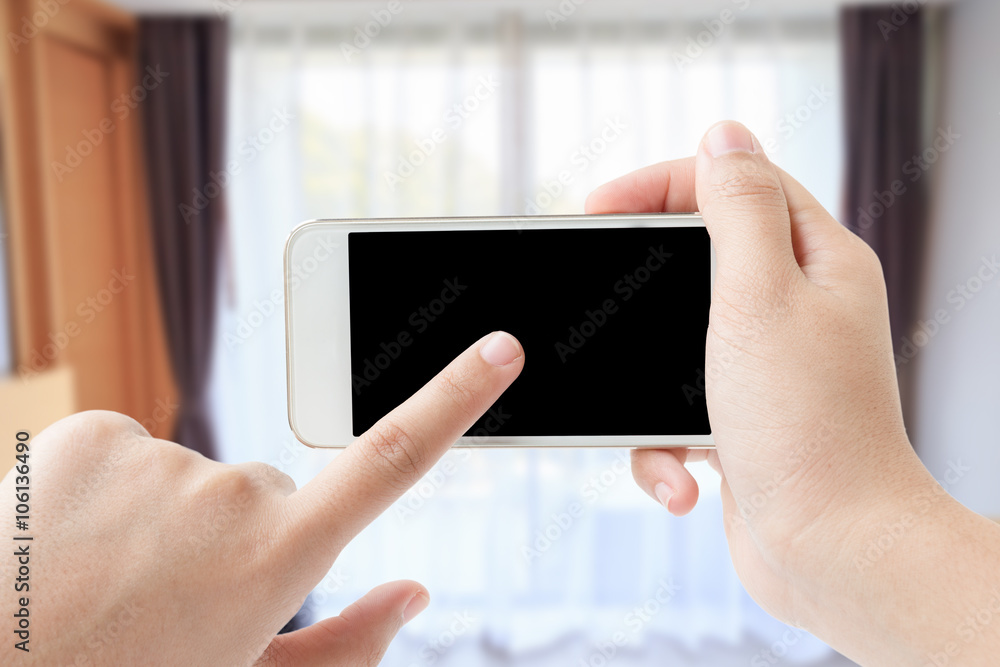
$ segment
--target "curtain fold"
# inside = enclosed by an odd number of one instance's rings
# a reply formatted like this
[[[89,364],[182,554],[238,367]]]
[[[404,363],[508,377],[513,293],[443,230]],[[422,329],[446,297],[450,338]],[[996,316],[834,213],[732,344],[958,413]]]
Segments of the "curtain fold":
[[[846,224],[873,248],[881,261],[887,287],[893,343],[898,360],[906,357],[904,347],[914,321],[919,282],[922,239],[927,222],[928,164],[923,152],[934,147],[924,144],[924,9],[909,14],[898,5],[871,7],[846,7],[841,11],[841,37],[845,106],[845,150],[844,175]]]
[[[206,389],[210,372],[220,240],[226,219],[224,163],[228,43],[228,24],[215,18],[150,18],[140,21],[139,56],[140,77],[156,73],[163,88],[143,102],[142,113],[150,196],[152,236],[172,367],[182,400],[174,437],[178,442],[213,459],[216,451],[206,407]]]

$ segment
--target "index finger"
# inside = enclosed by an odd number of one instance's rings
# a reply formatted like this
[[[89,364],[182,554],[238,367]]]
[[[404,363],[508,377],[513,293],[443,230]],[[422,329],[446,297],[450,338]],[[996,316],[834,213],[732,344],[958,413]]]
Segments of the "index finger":
[[[587,214],[620,213],[654,213],[658,212],[677,213],[698,211],[695,183],[695,157],[689,157],[647,166],[631,172],[598,187],[587,198],[585,209]],[[800,183],[775,164],[794,224],[802,226],[823,227],[818,231],[843,235],[843,228]]]
[[[599,187],[591,193],[584,208],[588,214],[619,213],[696,212],[698,208],[695,192],[695,157],[663,162],[636,170]]]
[[[471,346],[409,399],[380,420],[299,491],[288,498],[301,506],[298,513],[310,531],[319,530],[333,541],[335,550],[341,548],[426,474],[437,461],[496,401],[521,372],[525,356],[515,337],[503,332],[493,332]]]

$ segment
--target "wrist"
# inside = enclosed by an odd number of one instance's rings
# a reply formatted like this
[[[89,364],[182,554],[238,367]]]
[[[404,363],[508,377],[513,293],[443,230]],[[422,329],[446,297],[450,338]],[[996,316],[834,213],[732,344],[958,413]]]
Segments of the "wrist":
[[[853,659],[865,665],[934,664],[929,656],[948,655],[945,649],[955,650],[959,638],[956,630],[967,613],[965,602],[970,594],[989,591],[987,580],[974,584],[968,569],[982,568],[984,558],[969,549],[979,538],[992,539],[994,547],[1000,544],[1000,532],[994,524],[983,527],[982,519],[953,499],[921,464],[919,470],[887,481],[883,493],[869,494],[850,511],[854,519],[842,516],[841,546],[823,578],[815,580],[805,601],[804,618],[809,630]],[[945,664],[963,663],[970,653],[967,649],[963,660],[953,658]]]

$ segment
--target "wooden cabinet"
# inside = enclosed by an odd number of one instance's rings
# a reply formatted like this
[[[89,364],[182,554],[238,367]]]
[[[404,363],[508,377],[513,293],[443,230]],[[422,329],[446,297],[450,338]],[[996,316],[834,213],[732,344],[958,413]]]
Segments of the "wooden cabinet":
[[[2,122],[4,173],[9,233],[6,248],[9,263],[17,366],[15,379],[27,389],[29,381],[66,366],[72,371],[72,402],[78,410],[103,409],[118,411],[138,419],[159,437],[169,437],[176,391],[170,375],[151,250],[139,123],[143,100],[156,93],[156,81],[146,73],[137,77],[135,63],[136,21],[132,16],[94,0],[6,0],[0,10],[0,34],[7,35],[2,51]],[[18,416],[5,409],[0,417],[0,437],[26,426],[17,423]]]

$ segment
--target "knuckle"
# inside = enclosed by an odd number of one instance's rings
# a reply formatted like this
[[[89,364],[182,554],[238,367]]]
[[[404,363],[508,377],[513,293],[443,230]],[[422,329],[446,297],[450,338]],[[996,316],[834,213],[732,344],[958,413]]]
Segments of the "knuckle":
[[[261,481],[265,486],[281,488],[290,488],[294,490],[296,486],[294,479],[283,471],[271,465],[260,462],[251,462],[244,465],[247,473],[250,477]]]
[[[127,435],[149,438],[151,434],[135,420],[125,415],[116,412],[95,410],[80,413],[66,418],[59,423],[61,427],[67,428],[75,440],[85,442],[89,444],[102,444],[118,440]]]
[[[87,464],[98,465],[132,456],[145,447],[130,447],[141,439],[147,439],[151,437],[139,423],[127,416],[109,411],[87,411],[62,419],[40,433],[36,439],[39,453],[45,456],[65,457],[78,465]]]
[[[394,423],[384,420],[375,424],[365,435],[362,442],[361,452],[369,463],[384,477],[394,481],[401,488],[408,488],[418,475],[422,465],[422,458],[420,448],[413,437],[402,427]]]
[[[211,470],[192,477],[177,505],[178,520],[182,521],[190,543],[198,555],[206,553],[228,553],[244,562],[262,563],[267,557],[277,536],[267,508],[274,507],[263,502],[258,482],[250,474],[236,466],[217,464]]]
[[[220,467],[201,477],[196,481],[194,495],[199,499],[219,503],[231,504],[240,507],[249,505],[256,492],[256,485],[252,476],[245,471],[235,466],[220,465]]]
[[[239,496],[249,494],[254,488],[253,478],[248,473],[233,466],[226,466],[213,476],[213,485],[230,496]]]
[[[755,206],[775,206],[787,210],[783,192],[779,180],[757,168],[748,170],[739,171],[728,175],[710,185],[710,192],[718,199],[728,201],[740,201],[751,200]]]

